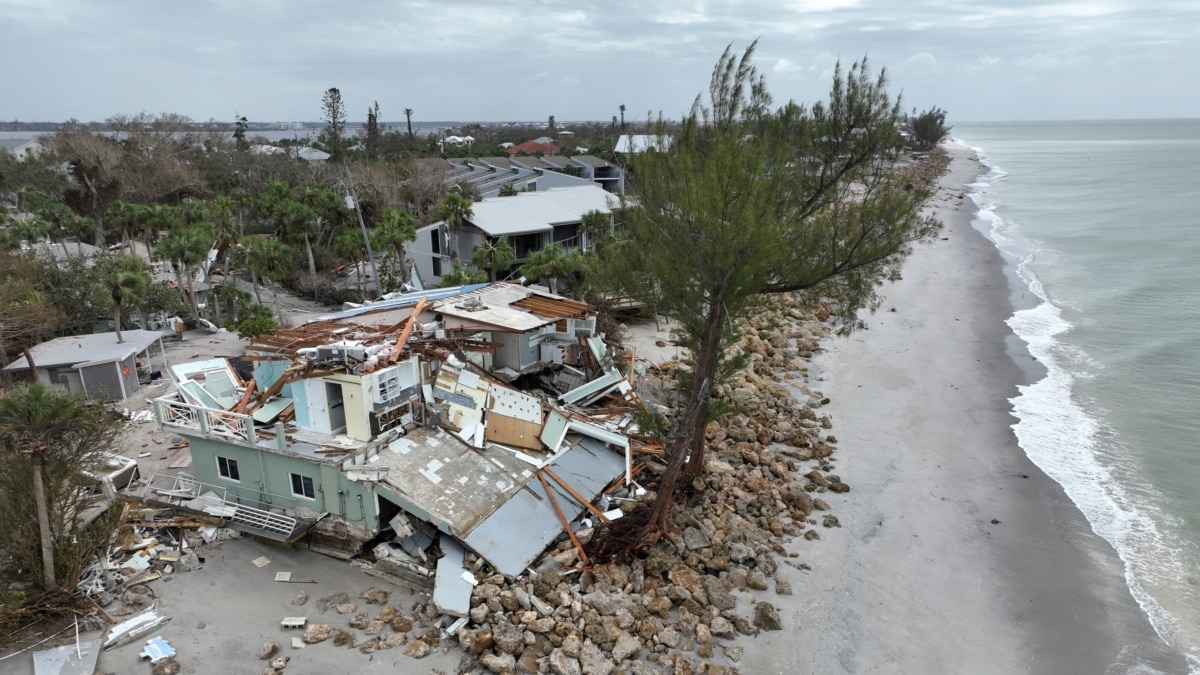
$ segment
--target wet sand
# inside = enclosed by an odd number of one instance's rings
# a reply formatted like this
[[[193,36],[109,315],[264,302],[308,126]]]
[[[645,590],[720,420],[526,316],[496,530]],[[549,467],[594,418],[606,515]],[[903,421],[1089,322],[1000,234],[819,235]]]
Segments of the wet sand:
[[[1123,567],[1112,548],[1097,536],[1061,489],[1026,458],[1012,431],[1009,399],[1017,394],[1016,386],[1041,375],[1039,366],[1021,350],[1014,350],[1012,334],[1004,322],[1012,313],[1010,288],[998,250],[971,223],[975,204],[965,197],[968,185],[983,169],[966,147],[952,146],[954,159],[929,206],[946,226],[937,241],[919,246],[905,266],[903,279],[885,286],[883,306],[866,320],[870,329],[845,338],[829,338],[810,371],[810,385],[832,399],[822,411],[831,416],[838,443],[834,472],[854,488],[835,508],[842,528],[823,530],[821,542],[794,541],[789,548],[800,555],[779,572],[796,590],[780,607],[786,630],[748,640],[740,669],[747,673],[1184,673],[1187,665],[1160,640],[1126,588]]]

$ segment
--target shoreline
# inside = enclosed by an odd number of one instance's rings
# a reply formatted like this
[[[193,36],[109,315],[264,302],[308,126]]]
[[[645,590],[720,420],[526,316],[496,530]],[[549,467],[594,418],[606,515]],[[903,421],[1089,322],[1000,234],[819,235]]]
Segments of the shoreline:
[[[823,392],[839,443],[834,462],[855,493],[837,508],[842,527],[829,533],[813,548],[801,540],[789,545],[797,564],[779,569],[797,593],[779,612],[785,617],[785,633],[761,635],[749,643],[740,669],[754,673],[838,672],[1106,673],[1186,672],[1186,662],[1159,638],[1125,584],[1124,567],[1111,546],[1097,535],[1060,486],[1036,467],[1016,443],[1009,401],[1018,386],[1038,378],[1039,367],[1004,323],[1013,311],[1010,281],[999,249],[973,225],[977,208],[966,187],[987,171],[968,147],[951,145],[953,160],[927,207],[946,225],[938,240],[917,248],[905,265],[903,279],[884,287],[881,310],[866,319],[870,330],[827,340],[810,367],[810,386]]]

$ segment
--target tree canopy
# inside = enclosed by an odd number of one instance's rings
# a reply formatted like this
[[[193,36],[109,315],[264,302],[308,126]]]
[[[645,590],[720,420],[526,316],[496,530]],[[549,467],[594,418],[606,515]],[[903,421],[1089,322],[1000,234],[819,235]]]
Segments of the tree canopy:
[[[940,226],[919,213],[925,195],[909,189],[890,163],[899,148],[899,104],[887,95],[885,73],[872,76],[865,60],[836,68],[828,100],[808,107],[792,102],[774,108],[763,77],[752,63],[754,43],[739,56],[728,47],[713,69],[707,100],[699,96],[669,144],[666,122],[657,123],[658,150],[632,156],[625,223],[613,245],[602,247],[602,271],[598,276],[611,292],[639,298],[651,309],[678,322],[680,336],[690,355],[678,386],[678,415],[665,438],[667,466],[645,534],[651,540],[663,532],[677,480],[688,457],[687,472],[703,470],[703,427],[711,417],[710,396],[714,386],[738,365],[736,350],[728,350],[738,336],[738,326],[767,294],[800,291],[830,299],[843,331],[861,326],[857,311],[877,307],[876,285],[897,270],[913,242],[930,239]]]
[[[78,516],[93,498],[79,488],[86,483],[81,471],[96,466],[98,452],[111,446],[120,428],[119,420],[109,415],[103,407],[87,405],[83,400],[57,387],[35,384],[16,386],[0,397],[0,484],[0,546],[5,552],[4,565],[11,576],[34,583],[45,590],[74,586],[85,564],[106,545],[108,532],[100,539],[76,532]]]
[[[948,136],[952,127],[945,125],[946,111],[935,107],[920,113],[914,112],[909,121],[914,147],[920,150],[926,150],[931,149]]]

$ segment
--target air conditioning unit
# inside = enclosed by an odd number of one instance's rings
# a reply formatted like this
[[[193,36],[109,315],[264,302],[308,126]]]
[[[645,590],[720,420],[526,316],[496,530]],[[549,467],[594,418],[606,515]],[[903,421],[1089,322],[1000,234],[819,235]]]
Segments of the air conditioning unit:
[[[342,364],[346,362],[347,355],[345,349],[340,347],[322,346],[316,347],[316,361],[321,363],[338,364]]]

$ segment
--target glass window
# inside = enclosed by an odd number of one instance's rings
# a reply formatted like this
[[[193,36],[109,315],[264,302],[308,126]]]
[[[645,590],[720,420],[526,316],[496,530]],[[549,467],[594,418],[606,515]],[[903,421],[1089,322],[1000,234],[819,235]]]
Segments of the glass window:
[[[311,499],[315,499],[315,492],[313,479],[309,477],[296,474],[290,474],[292,495],[304,497]]]
[[[218,473],[222,477],[231,480],[236,481],[240,480],[240,476],[238,468],[238,464],[236,460],[217,456]]]

